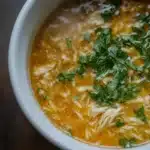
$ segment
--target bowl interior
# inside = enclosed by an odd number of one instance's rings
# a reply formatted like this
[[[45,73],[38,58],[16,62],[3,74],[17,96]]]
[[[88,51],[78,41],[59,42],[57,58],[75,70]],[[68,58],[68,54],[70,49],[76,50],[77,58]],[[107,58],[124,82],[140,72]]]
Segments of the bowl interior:
[[[100,148],[85,144],[75,140],[68,136],[64,134],[53,126],[41,110],[39,105],[35,99],[33,95],[30,83],[28,72],[28,60],[30,53],[32,42],[38,29],[43,22],[49,14],[51,12],[57,7],[62,0],[28,0],[22,9],[19,15],[13,30],[11,39],[10,43],[9,54],[9,68],[10,76],[15,95],[16,95],[19,104],[25,114],[30,121],[37,130],[47,139],[65,150],[67,149],[70,150],[109,150],[109,148]],[[133,148],[131,149],[142,150],[148,150],[150,149],[150,145],[145,145],[137,148]]]

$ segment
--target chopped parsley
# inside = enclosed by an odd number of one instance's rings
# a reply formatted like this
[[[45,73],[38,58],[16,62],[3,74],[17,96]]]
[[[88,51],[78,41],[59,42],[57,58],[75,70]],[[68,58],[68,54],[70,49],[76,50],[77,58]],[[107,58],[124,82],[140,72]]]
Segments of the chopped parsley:
[[[150,70],[150,49],[149,51],[150,47],[150,27],[149,29],[150,21],[150,14],[142,14],[138,16],[137,21],[133,27],[133,32],[129,34],[123,35],[122,34],[119,38],[119,40],[122,45],[123,46],[134,47],[139,51],[141,55],[144,59],[145,64],[144,64],[143,68],[140,68],[141,70],[142,71],[146,69]],[[147,26],[148,24],[148,30],[145,30],[145,25]]]
[[[48,100],[49,97],[46,95],[43,96],[44,100]]]
[[[70,38],[66,38],[66,42],[67,48],[71,49],[72,47],[72,40]]]
[[[128,100],[132,99],[132,98],[136,97],[138,91],[136,86],[131,85],[125,86],[126,85],[118,86],[117,84],[117,86],[111,82],[112,83],[110,83],[106,86],[96,86],[94,87],[94,91],[90,93],[90,95],[98,104],[111,105],[116,102],[124,103],[125,102]]]
[[[75,72],[67,72],[63,73],[60,73],[57,78],[58,78],[59,81],[72,81],[75,76]]]
[[[112,32],[110,28],[98,28],[95,32],[97,36],[97,38],[94,43],[92,53],[87,55],[81,55],[79,58],[78,63],[78,67],[71,72],[60,73],[58,77],[59,81],[72,81],[74,78],[76,74],[82,75],[86,72],[87,68],[92,68],[96,75],[96,84],[94,85],[94,89],[93,91],[89,93],[93,100],[94,100],[99,104],[110,105],[114,103],[115,102],[119,102],[121,103],[136,97],[138,92],[139,92],[139,85],[131,84],[127,84],[128,76],[128,68],[132,69],[136,71],[140,70],[139,68],[132,63],[128,56],[125,52],[121,50],[121,43],[119,46],[112,36]],[[112,81],[110,81],[107,85],[103,85],[103,86],[97,84],[97,81],[101,80],[108,76],[108,75],[112,75]]]
[[[76,73],[82,76],[85,72],[86,70],[86,69],[85,65],[81,64],[80,64],[78,68],[76,69]]]
[[[120,128],[121,127],[125,125],[125,122],[120,119],[119,118],[116,122],[116,127]]]
[[[121,4],[121,0],[115,0],[111,1],[111,3],[107,4],[108,3],[104,4],[103,8],[101,12],[101,16],[103,17],[104,21],[107,21],[112,18],[112,17],[118,9],[118,8]]]
[[[136,117],[140,119],[142,121],[146,123],[147,123],[147,118],[145,114],[144,106],[143,106],[138,109],[134,111],[136,115]]]
[[[79,62],[78,60],[79,64],[83,65],[87,65],[89,61],[89,60],[88,56],[84,55],[81,55],[79,58]]]
[[[136,142],[136,139],[134,138],[129,138],[131,139],[125,138],[121,138],[119,141],[120,146],[124,148],[133,148],[131,147],[135,146]]]
[[[108,21],[114,14],[116,10],[116,9],[115,5],[111,4],[106,4],[108,5],[105,5],[101,12],[101,15],[105,21]]]
[[[95,81],[93,87],[93,91],[89,93],[92,99],[96,101],[98,104],[107,105],[111,105],[116,102],[123,103],[131,99],[136,98],[140,91],[141,87],[140,83],[128,83],[129,79],[128,70],[132,70],[136,72],[137,76],[145,76],[148,82],[150,79],[150,28],[147,30],[144,29],[144,26],[150,24],[150,15],[144,14],[137,17],[137,23],[133,27],[133,33],[117,36],[113,36],[110,28],[97,28],[95,31],[96,39],[93,44],[93,51],[90,53],[85,55],[81,55],[79,58],[77,67],[72,72],[68,72],[60,73],[58,76],[59,81],[72,81],[76,75],[83,75],[89,67],[95,74]],[[141,56],[144,61],[144,66],[138,66],[133,63],[131,58],[126,52],[121,49],[126,47],[135,47],[139,52]],[[107,7],[103,11],[104,15],[111,17],[113,13],[109,14],[109,10],[114,13],[119,6],[122,1],[116,1],[105,5]],[[137,116],[146,123],[146,116],[142,115],[143,107],[138,111],[136,111]],[[104,85],[100,85],[98,81],[104,81],[102,80],[109,76],[113,79],[106,84],[105,82]],[[84,36],[84,40],[90,41],[90,35],[87,31]],[[71,47],[72,43],[68,38],[68,47]],[[141,111],[141,113],[138,112]]]
[[[41,89],[42,88],[37,88],[37,93],[40,93]]]
[[[142,33],[144,29],[144,23],[141,21],[139,21],[135,23],[132,28],[133,30],[134,31],[140,33]]]
[[[150,25],[150,14],[148,13],[143,13],[145,14],[141,14],[137,16],[137,18],[138,22],[143,23],[143,27],[145,25]]]

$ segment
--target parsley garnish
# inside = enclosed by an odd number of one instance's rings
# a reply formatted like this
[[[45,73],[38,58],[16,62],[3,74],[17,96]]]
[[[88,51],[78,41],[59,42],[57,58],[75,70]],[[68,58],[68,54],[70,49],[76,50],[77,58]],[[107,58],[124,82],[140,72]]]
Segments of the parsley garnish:
[[[58,78],[59,81],[72,81],[75,76],[75,72],[67,72],[63,73],[60,73],[57,78]]]
[[[138,109],[134,111],[136,115],[136,117],[143,121],[143,122],[147,123],[147,118],[145,114],[144,106],[143,106]]]
[[[106,86],[100,86],[98,85],[94,87],[94,91],[90,93],[90,95],[92,98],[93,99],[99,104],[110,105],[114,103],[114,102],[118,102],[122,103],[135,97],[136,97],[138,90],[136,86],[130,85],[126,86],[124,85],[120,86],[116,85],[111,83]]]
[[[107,28],[98,28],[95,32],[97,36],[97,38],[93,46],[93,52],[90,54],[86,55],[82,55],[79,57],[78,64],[79,64],[77,68],[72,72],[61,73],[58,77],[59,81],[72,81],[76,74],[82,75],[86,72],[87,68],[92,68],[96,75],[96,80],[101,80],[109,75],[112,75],[112,81],[107,84],[108,85],[103,85],[103,86],[95,84],[93,92],[90,93],[90,95],[97,103],[107,105],[113,104],[115,102],[119,102],[121,103],[136,97],[138,92],[139,92],[139,86],[134,84],[127,84],[128,74],[128,68],[130,68],[138,72],[139,68],[132,63],[128,56],[125,52],[121,50],[121,44],[117,44],[118,41],[114,41],[114,38],[112,37],[112,33],[111,29]]]
[[[150,14],[142,14],[136,19],[139,21],[134,24],[136,25],[133,25],[133,30],[134,32],[130,34],[120,36],[119,42],[123,44],[122,46],[134,46],[140,53],[144,58],[145,60],[145,62],[148,62],[146,61],[150,62],[150,50],[149,52],[150,46],[150,30],[149,26],[147,32],[144,28],[145,25],[150,25]],[[146,64],[148,63],[146,63],[144,63]]]
[[[85,65],[81,64],[80,64],[78,68],[76,69],[76,73],[82,76],[85,72],[86,70],[86,69]]]
[[[43,96],[44,100],[48,100],[49,97],[46,95]]]
[[[131,139],[125,138],[121,138],[119,141],[120,146],[122,146],[124,148],[132,148],[136,143],[136,139],[134,138],[129,138]]]
[[[71,49],[72,47],[72,40],[70,38],[66,38],[66,42],[67,48]]]
[[[105,21],[107,21],[112,18],[112,17],[115,13],[118,8],[121,4],[121,0],[112,0],[110,4],[104,4],[104,6],[101,12],[101,15]]]
[[[125,125],[125,122],[121,121],[123,120],[118,119],[116,122],[116,127],[119,127],[117,128],[121,127]]]
[[[78,60],[79,64],[83,65],[87,65],[89,63],[89,59],[88,56],[84,55],[81,55],[79,58],[79,62]]]
[[[42,88],[37,88],[37,92],[40,93],[41,89]]]
[[[141,23],[143,23],[145,25],[150,25],[150,14],[148,13],[149,14],[146,13],[144,14],[139,14],[141,15],[137,16],[137,20]]]
[[[115,5],[111,4],[106,4],[108,5],[105,5],[101,12],[101,15],[105,21],[108,21],[114,14],[116,10],[116,9]]]
[[[140,67],[136,67],[136,66],[130,63],[126,64],[129,66],[134,70],[135,70],[142,73],[142,75],[146,77],[147,81],[149,81],[150,73],[150,26],[150,14],[142,14],[138,16],[136,24],[133,26],[133,30],[134,32],[130,34],[120,36],[117,40],[120,44],[123,48],[123,46],[130,47],[135,47],[139,52],[141,56],[141,57],[144,61],[144,65]],[[146,27],[149,30],[145,30],[145,25]]]

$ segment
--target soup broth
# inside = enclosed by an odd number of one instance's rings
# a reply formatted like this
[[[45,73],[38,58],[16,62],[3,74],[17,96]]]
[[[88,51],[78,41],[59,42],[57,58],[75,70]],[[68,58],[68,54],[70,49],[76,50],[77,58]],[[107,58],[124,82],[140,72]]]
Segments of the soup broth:
[[[38,101],[42,109],[54,125],[70,136],[79,140],[85,142],[99,146],[119,146],[127,148],[148,142],[150,138],[150,13],[150,6],[147,2],[127,0],[114,0],[110,1],[98,0],[77,0],[79,1],[64,2],[56,11],[51,14],[40,29],[35,38],[30,59],[30,73],[33,90]]]

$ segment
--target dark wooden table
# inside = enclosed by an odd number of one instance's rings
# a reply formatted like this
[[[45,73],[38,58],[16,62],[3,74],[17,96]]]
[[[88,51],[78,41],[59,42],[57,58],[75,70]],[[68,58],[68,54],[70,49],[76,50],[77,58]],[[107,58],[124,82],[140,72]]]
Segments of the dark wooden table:
[[[21,111],[17,103],[13,94],[9,79],[7,62],[8,52],[8,48],[10,36],[12,29],[13,25],[20,10],[25,2],[25,0],[0,0],[0,150],[59,150],[51,144],[38,133],[26,119],[22,112]]]

